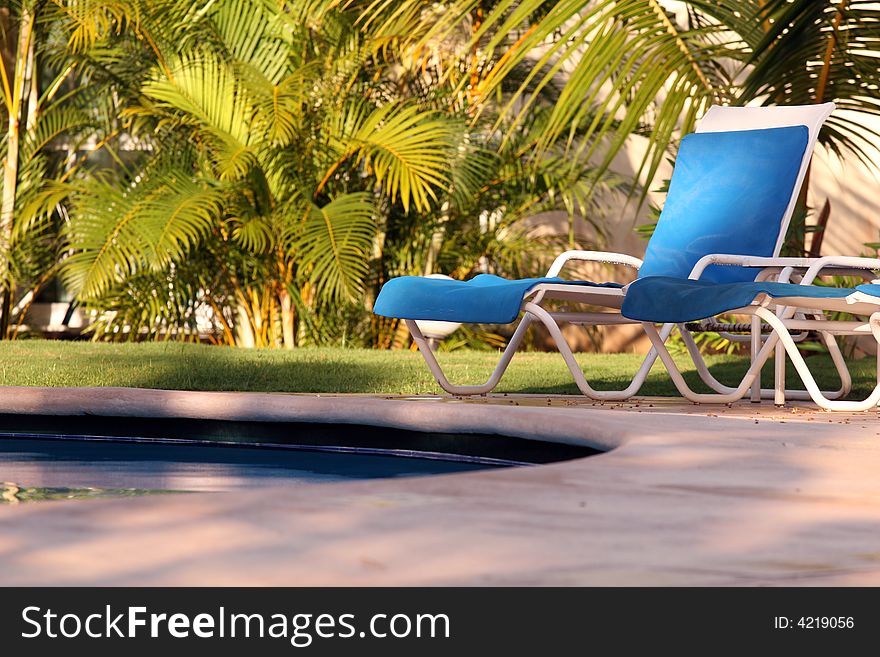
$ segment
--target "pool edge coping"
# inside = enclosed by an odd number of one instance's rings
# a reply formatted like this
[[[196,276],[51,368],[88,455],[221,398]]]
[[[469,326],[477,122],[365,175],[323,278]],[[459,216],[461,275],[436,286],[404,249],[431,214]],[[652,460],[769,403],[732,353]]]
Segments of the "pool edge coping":
[[[610,412],[606,407],[535,405],[517,405],[518,396],[508,396],[489,403],[472,403],[448,397],[399,397],[388,395],[363,395],[170,390],[114,387],[5,387],[0,402],[0,413],[18,415],[89,416],[236,421],[357,424],[436,433],[490,434],[584,446],[605,451],[619,448],[634,438],[644,439],[682,428],[682,424],[698,426],[707,422],[741,427],[752,419],[739,417],[713,417],[702,414],[691,415],[679,412],[641,414],[633,410]]]

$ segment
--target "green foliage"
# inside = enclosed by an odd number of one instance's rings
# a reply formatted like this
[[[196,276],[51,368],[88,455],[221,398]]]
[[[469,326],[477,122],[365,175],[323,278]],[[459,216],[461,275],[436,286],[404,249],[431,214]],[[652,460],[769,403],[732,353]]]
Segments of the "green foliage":
[[[145,72],[122,115],[146,138],[153,154],[123,178],[100,175],[73,193],[71,221],[64,235],[73,254],[65,264],[65,281],[84,302],[99,310],[114,308],[130,295],[118,293],[133,280],[146,287],[150,278],[158,285],[197,248],[222,260],[226,278],[207,291],[221,308],[245,305],[251,333],[277,320],[270,315],[293,296],[309,306],[353,301],[362,296],[375,232],[376,201],[383,197],[427,212],[445,185],[457,119],[414,105],[379,104],[365,75],[365,46],[343,10],[336,10],[336,21],[292,30],[285,4],[242,1],[214,2],[197,16],[186,13],[190,33],[206,35],[185,50],[156,41],[154,66]],[[142,15],[137,29],[170,36],[178,30]],[[268,339],[273,343],[295,336],[291,311],[279,319],[287,325]],[[117,312],[105,320],[129,320],[131,314]],[[329,63],[318,46],[338,56]],[[154,320],[173,318],[154,309]]]
[[[322,207],[312,205],[300,230],[289,240],[288,251],[298,255],[300,266],[310,272],[308,281],[313,287],[316,296],[336,302],[354,299],[361,293],[364,279],[368,272],[368,265],[365,255],[371,247],[375,231],[373,219],[375,210],[372,196],[364,191],[338,196]]]
[[[535,154],[543,154],[560,144],[574,160],[597,160],[596,175],[605,173],[632,133],[643,133],[648,137],[646,153],[637,171],[650,181],[666,153],[666,148],[680,129],[688,130],[711,102],[725,101],[731,81],[717,60],[728,52],[723,26],[706,24],[700,31],[682,28],[657,0],[606,0],[585,4],[579,0],[562,0],[552,4],[537,0],[490,2],[469,45],[479,48],[488,68],[473,91],[481,97],[498,93],[520,65],[528,65],[528,72],[502,100],[497,129],[505,116],[519,122],[528,120],[546,89],[556,96],[545,123],[535,141]],[[411,39],[420,48],[446,35],[484,3],[479,0],[456,1],[425,35]],[[414,10],[421,0],[404,0],[397,11]],[[460,88],[471,80],[459,80]]]
[[[542,249],[518,224],[530,214],[559,207],[589,216],[601,235],[596,190],[626,189],[626,182],[559,147],[536,158],[532,151],[553,110],[550,104],[537,105],[529,117],[512,121],[501,115],[494,99],[461,94],[460,81],[487,73],[485,56],[473,61],[470,30],[433,42],[429,2],[410,12],[387,5],[380,10],[382,21],[367,19],[368,6],[354,3],[217,0],[196,11],[173,10],[161,18],[147,5],[131,4],[136,10],[109,32],[76,41],[93,45],[92,66],[120,86],[115,95],[126,100],[117,113],[150,151],[122,175],[96,172],[87,183],[70,188],[70,222],[63,234],[72,254],[64,264],[64,279],[85,305],[103,314],[95,332],[104,336],[193,335],[193,309],[209,304],[226,341],[272,345],[319,342],[367,329],[380,344],[394,327],[363,327],[370,297],[388,276],[443,270],[465,275],[479,267],[511,272],[526,268]],[[187,261],[195,258],[219,274],[193,277]],[[126,60],[146,56],[154,63],[146,69],[131,61],[124,77],[117,74]],[[345,324],[335,329],[320,318],[334,316]],[[428,38],[424,50],[412,50],[416,37]],[[149,297],[150,285],[163,292]],[[187,283],[174,285],[188,271]],[[149,45],[129,50],[132,42]]]
[[[733,29],[742,41],[735,54],[743,64],[744,80],[737,86],[736,97],[741,103],[761,98],[764,104],[806,104],[833,100],[841,110],[876,116],[880,115],[880,103],[877,92],[880,87],[880,35],[877,27],[880,16],[876,3],[864,0],[722,0],[710,2],[690,2],[694,7]],[[878,157],[878,135],[852,114],[837,112],[829,118],[820,135],[820,142],[839,155],[850,153],[868,163]]]
[[[116,283],[145,270],[160,270],[174,262],[184,259],[192,248],[209,232],[214,219],[221,214],[222,198],[220,191],[169,168],[155,175],[128,182],[96,178],[81,186],[75,195],[75,218],[65,229],[66,243],[74,253],[65,261],[64,282],[84,300],[98,297]]]
[[[448,0],[206,0],[67,0],[47,3],[15,2],[15,18],[29,6],[36,14],[39,109],[19,145],[20,172],[8,248],[9,282],[21,288],[37,286],[60,270],[63,281],[99,319],[94,334],[109,338],[161,337],[188,340],[206,332],[218,343],[287,346],[344,341],[367,345],[403,345],[399,324],[372,317],[368,310],[383,281],[395,275],[443,272],[460,278],[482,271],[509,275],[534,274],[540,258],[565,246],[601,246],[609,195],[643,198],[662,162],[711,102],[801,103],[831,100],[856,113],[878,114],[877,10],[867,1],[756,0],[684,3],[677,14],[656,0]],[[832,150],[871,160],[878,138],[846,113],[834,116],[820,137]],[[645,138],[645,155],[630,178],[613,173],[611,164],[634,134]],[[537,238],[528,220],[547,210],[568,215],[568,235]],[[498,344],[491,334],[461,332],[459,344]],[[578,216],[592,228],[589,237],[574,232]]]

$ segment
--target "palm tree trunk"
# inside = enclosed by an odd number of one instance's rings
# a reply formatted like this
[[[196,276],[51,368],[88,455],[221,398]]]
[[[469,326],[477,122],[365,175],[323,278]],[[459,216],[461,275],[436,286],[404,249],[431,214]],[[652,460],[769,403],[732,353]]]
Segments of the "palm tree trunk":
[[[281,319],[282,329],[282,347],[289,350],[295,348],[295,315],[291,297],[287,290],[282,290],[280,293]]]
[[[295,346],[296,341],[295,326],[295,308],[288,287],[292,281],[292,268],[285,258],[283,251],[279,250],[277,257],[277,264],[279,279],[276,290],[276,294],[279,302],[280,310],[281,338],[281,346],[285,349],[292,350]]]
[[[4,66],[0,65],[6,100],[7,118],[7,149],[3,164],[3,188],[0,203],[0,290],[0,339],[7,338],[10,319],[13,281],[11,281],[9,262],[17,188],[19,161],[20,123],[23,105],[29,95],[30,87],[28,77],[34,66],[33,31],[33,15],[26,5],[22,10],[11,85]],[[31,120],[25,116],[27,126]]]
[[[246,348],[254,348],[256,345],[256,340],[253,328],[252,317],[245,302],[239,301],[237,307],[236,336],[238,346]]]
[[[397,320],[397,325],[394,332],[391,347],[392,350],[399,350],[407,348],[410,342],[410,334],[405,322],[401,320]]]
[[[816,88],[815,101],[818,105],[825,101],[827,86],[835,47],[837,43],[840,28],[849,0],[842,0],[839,4],[825,50],[822,68],[820,72]],[[812,166],[811,162],[807,169],[799,194],[795,212],[805,217],[808,209],[808,197]],[[806,254],[805,238],[806,234],[804,230],[802,249]],[[815,232],[812,239],[816,239]],[[811,251],[813,249],[811,239]]]

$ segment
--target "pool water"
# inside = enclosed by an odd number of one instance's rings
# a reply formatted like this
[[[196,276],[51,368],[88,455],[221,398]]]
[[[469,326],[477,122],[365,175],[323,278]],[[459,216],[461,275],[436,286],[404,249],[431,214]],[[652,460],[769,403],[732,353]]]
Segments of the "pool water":
[[[558,443],[493,434],[435,433],[368,425],[296,422],[226,421],[177,418],[120,417],[86,415],[44,416],[0,414],[0,504],[56,499],[72,499],[192,492],[231,492],[271,486],[465,473],[492,468],[526,466],[597,455],[600,451],[584,445]]]
[[[458,473],[499,466],[482,462],[466,462],[434,458],[413,458],[408,456],[355,451],[321,451],[280,447],[217,446],[63,439],[24,439],[0,437],[0,503],[21,501],[177,492],[211,492],[234,491],[274,485]]]

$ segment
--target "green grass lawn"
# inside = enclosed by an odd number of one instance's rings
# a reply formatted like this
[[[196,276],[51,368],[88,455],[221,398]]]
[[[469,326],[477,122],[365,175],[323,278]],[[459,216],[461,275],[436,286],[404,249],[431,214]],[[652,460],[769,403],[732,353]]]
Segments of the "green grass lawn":
[[[250,350],[175,343],[118,344],[27,340],[0,343],[0,385],[49,386],[119,386],[167,389],[412,394],[436,393],[440,391],[418,353],[334,348],[304,348],[291,351],[271,350]],[[496,392],[578,394],[559,353],[520,353],[515,358]],[[594,388],[623,389],[641,362],[641,356],[629,354],[613,355],[581,354],[578,358]],[[465,351],[440,354],[440,360],[454,382],[479,383],[488,377],[498,356],[490,352]],[[713,356],[708,359],[713,373],[724,382],[737,382],[748,365],[742,357]],[[865,395],[873,386],[874,359],[869,358],[851,363],[855,384],[854,396]],[[647,395],[675,395],[675,391],[658,362],[640,394]],[[809,359],[822,387],[835,388],[838,382],[828,359],[821,355]],[[679,360],[691,384],[697,386],[697,376],[684,357]],[[788,385],[800,384],[791,370]],[[770,384],[770,362],[765,377],[765,386]]]

